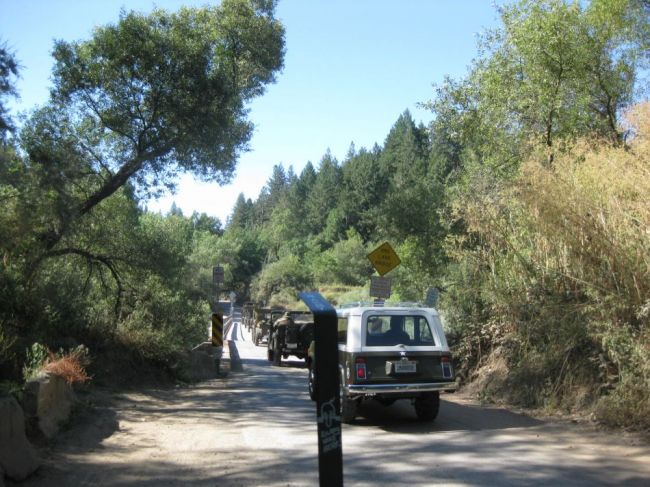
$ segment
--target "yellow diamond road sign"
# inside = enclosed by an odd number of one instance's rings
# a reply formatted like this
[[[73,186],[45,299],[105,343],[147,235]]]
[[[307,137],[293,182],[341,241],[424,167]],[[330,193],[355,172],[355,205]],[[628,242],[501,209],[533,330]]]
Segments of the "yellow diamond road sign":
[[[384,275],[399,265],[401,262],[399,258],[389,243],[385,242],[373,251],[367,256],[380,276]]]

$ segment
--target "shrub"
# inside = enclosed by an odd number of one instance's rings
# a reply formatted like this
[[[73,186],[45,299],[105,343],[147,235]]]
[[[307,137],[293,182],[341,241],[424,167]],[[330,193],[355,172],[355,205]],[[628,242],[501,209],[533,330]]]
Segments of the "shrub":
[[[47,347],[39,343],[34,343],[26,351],[25,361],[23,367],[23,377],[26,382],[36,376],[42,369],[51,353]]]
[[[69,384],[79,383],[83,384],[91,379],[86,372],[86,367],[90,364],[89,353],[87,348],[82,345],[66,353],[61,351],[57,354],[50,353],[48,358],[43,367],[43,371],[62,377]]]
[[[90,363],[89,352],[88,348],[82,345],[67,351],[61,349],[56,353],[51,352],[46,346],[39,343],[34,343],[26,352],[25,365],[24,363],[23,374],[25,382],[33,378],[43,371],[60,376],[70,384],[87,382],[90,378],[86,373],[86,368]]]
[[[571,408],[587,406],[573,397],[579,389],[583,398],[589,398],[599,417],[610,424],[650,426],[650,396],[646,395],[650,384],[650,282],[647,277],[650,272],[650,208],[647,197],[650,192],[650,103],[637,106],[629,116],[632,138],[625,148],[594,140],[580,141],[556,156],[552,168],[533,157],[523,165],[519,177],[510,183],[495,180],[489,173],[478,170],[468,179],[466,191],[456,200],[455,213],[468,232],[448,241],[448,254],[455,260],[447,275],[449,286],[442,302],[447,320],[458,338],[463,362],[470,368],[480,366],[483,358],[498,347],[505,356],[509,376],[503,383],[503,394],[524,405]]]

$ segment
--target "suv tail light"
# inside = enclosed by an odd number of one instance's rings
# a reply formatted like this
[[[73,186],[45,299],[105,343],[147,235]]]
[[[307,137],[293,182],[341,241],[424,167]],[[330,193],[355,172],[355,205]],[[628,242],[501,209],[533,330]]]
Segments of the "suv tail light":
[[[448,356],[442,356],[441,359],[441,365],[443,378],[447,379],[451,379],[453,376],[451,360],[452,359]]]
[[[367,374],[366,363],[365,358],[357,358],[355,361],[356,378],[359,379],[363,380],[367,379]]]

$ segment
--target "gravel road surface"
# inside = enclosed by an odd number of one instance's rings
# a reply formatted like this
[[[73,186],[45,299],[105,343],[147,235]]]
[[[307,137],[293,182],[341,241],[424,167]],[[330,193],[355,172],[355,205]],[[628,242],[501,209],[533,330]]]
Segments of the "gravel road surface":
[[[34,476],[19,486],[318,486],[315,406],[308,398],[306,387],[307,372],[300,360],[284,360],[282,367],[271,367],[266,359],[266,348],[254,346],[247,331],[235,320],[227,338],[232,340],[243,363],[243,372],[230,372],[227,377],[183,388],[153,389],[118,394],[98,391],[91,395],[93,406],[82,411],[74,424],[42,452],[45,463]],[[611,485],[650,486],[650,446],[633,436],[599,431],[591,426],[562,421],[542,421],[501,409],[481,406],[462,394],[445,394],[438,419],[430,425],[417,422],[411,405],[401,400],[389,408],[370,403],[362,408],[357,423],[343,427],[344,476],[346,485],[365,486],[588,486]]]

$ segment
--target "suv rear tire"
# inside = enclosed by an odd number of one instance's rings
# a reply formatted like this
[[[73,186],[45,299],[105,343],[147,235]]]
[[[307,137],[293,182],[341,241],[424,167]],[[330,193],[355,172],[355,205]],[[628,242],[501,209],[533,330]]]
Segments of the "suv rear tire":
[[[357,412],[358,403],[355,399],[350,399],[345,392],[343,386],[340,387],[341,423],[351,423],[356,418]]]
[[[440,400],[439,396],[439,392],[435,392],[430,392],[422,393],[414,402],[415,411],[417,416],[420,421],[433,421],[438,416]]]

